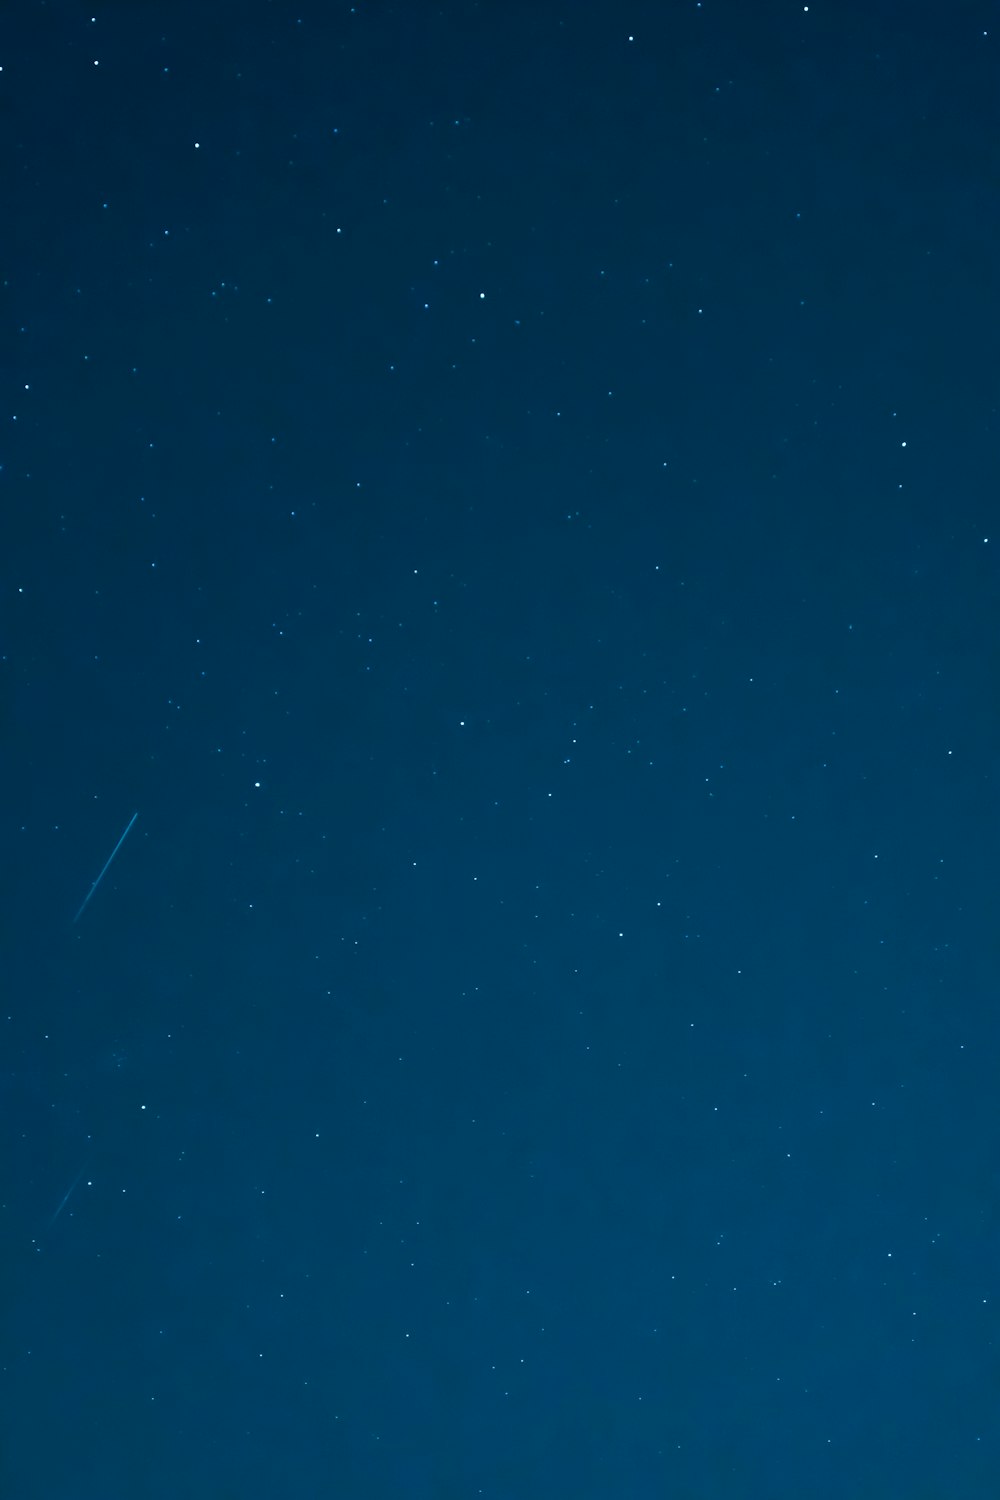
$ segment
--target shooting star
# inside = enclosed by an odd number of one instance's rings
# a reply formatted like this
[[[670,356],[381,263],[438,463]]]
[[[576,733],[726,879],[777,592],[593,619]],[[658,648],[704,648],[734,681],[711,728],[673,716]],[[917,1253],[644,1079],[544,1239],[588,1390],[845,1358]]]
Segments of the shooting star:
[[[63,1210],[82,1178],[86,1169],[86,1163],[80,1170],[49,1220],[46,1227],[51,1228]]]
[[[89,902],[138,817],[139,813],[135,812],[126,827],[96,879],[91,886],[73,919],[74,925],[78,922]]]

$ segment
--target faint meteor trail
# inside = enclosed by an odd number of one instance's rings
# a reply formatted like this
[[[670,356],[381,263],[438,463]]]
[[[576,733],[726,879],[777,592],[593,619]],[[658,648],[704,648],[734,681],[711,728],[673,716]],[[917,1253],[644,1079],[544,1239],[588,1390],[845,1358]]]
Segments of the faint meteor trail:
[[[47,1228],[51,1228],[59,1216],[81,1180],[86,1169],[86,1165],[80,1169],[80,1170],[54,1212],[48,1222]]]
[[[135,812],[126,827],[96,879],[91,886],[73,919],[73,924],[78,922],[93,895],[114,859],[139,815]]]

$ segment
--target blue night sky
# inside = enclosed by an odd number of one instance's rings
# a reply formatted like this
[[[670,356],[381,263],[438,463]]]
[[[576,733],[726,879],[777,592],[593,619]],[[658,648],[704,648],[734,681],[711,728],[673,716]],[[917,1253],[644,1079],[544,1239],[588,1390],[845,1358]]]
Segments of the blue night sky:
[[[1000,755],[1000,528],[997,523],[1000,26],[995,0],[913,9],[893,0],[433,0],[10,2],[0,28],[0,1496],[22,1500],[994,1500],[1000,1473],[1000,947],[996,923]]]

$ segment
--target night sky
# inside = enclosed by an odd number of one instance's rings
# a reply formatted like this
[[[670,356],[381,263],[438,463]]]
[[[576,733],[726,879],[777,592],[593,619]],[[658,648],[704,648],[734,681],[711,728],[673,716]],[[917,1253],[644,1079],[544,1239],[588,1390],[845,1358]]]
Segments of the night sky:
[[[1000,946],[996,929],[1000,754],[1000,535],[997,527],[1000,25],[993,0],[912,9],[895,0],[433,0],[10,2],[0,22],[0,1492],[12,1500],[984,1500],[1000,1487]]]

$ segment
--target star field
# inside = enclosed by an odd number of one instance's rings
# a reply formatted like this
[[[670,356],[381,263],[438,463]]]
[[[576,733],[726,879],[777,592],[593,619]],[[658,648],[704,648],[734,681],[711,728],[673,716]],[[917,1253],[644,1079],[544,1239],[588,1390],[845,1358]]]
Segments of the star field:
[[[504,3],[107,6],[20,0],[0,33],[3,233],[0,244],[0,726],[3,763],[0,1490],[12,1500],[296,1496],[449,1500],[983,1498],[998,1474],[995,838],[998,598],[994,333],[996,39],[985,2],[926,17],[889,5]]]

